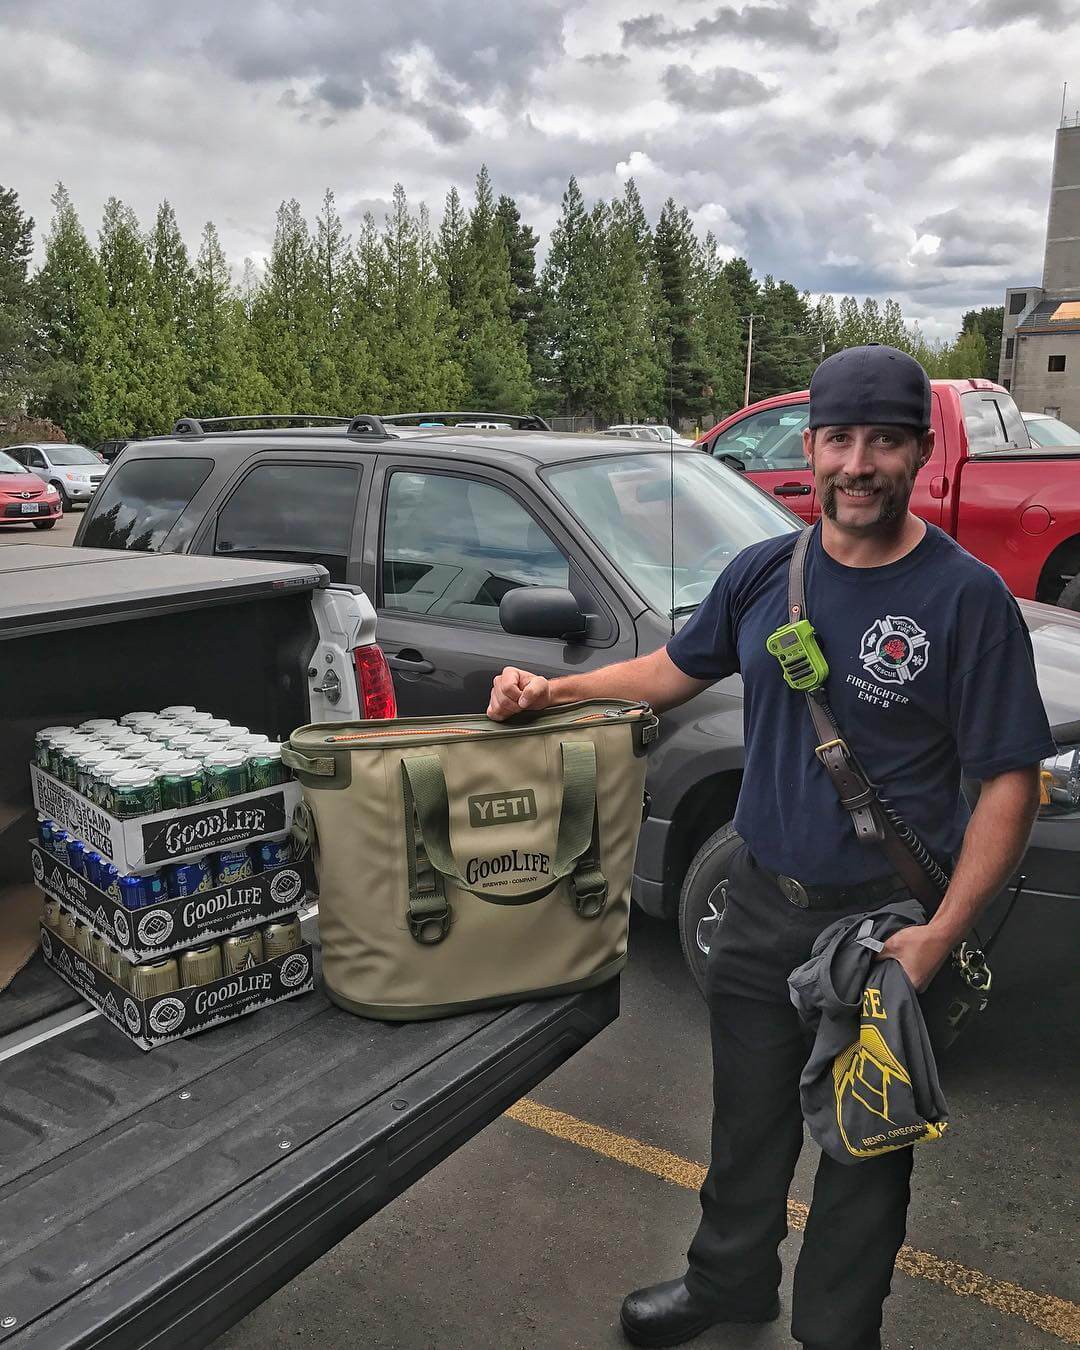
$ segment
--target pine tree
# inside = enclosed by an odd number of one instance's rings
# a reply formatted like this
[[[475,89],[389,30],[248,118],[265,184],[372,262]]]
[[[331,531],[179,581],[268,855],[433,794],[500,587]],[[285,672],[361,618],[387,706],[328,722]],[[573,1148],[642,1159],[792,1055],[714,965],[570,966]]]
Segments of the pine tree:
[[[715,237],[708,232],[701,251],[695,291],[708,393],[703,394],[706,401],[706,420],[716,421],[742,404],[743,380],[742,326],[724,266],[719,259]]]
[[[602,372],[600,362],[602,305],[600,291],[602,280],[595,220],[587,213],[577,180],[572,176],[562,199],[561,215],[551,235],[548,255],[541,278],[544,355],[549,378],[545,407],[574,415],[593,411],[601,395],[597,384]]]
[[[500,195],[495,210],[496,219],[502,231],[509,258],[511,286],[510,312],[513,322],[525,325],[525,345],[530,368],[535,373],[535,358],[541,342],[539,320],[540,297],[537,285],[535,255],[538,239],[531,227],[522,223],[516,203],[511,196]]]
[[[876,300],[869,296],[864,298],[861,314],[864,344],[879,343],[883,342],[882,331],[882,319],[880,310]]]
[[[838,318],[835,303],[831,294],[825,293],[819,299],[815,308],[815,324],[819,339],[819,355],[822,360],[837,351]]]
[[[23,409],[29,392],[31,324],[30,290],[27,279],[27,270],[32,247],[33,220],[22,212],[15,191],[0,187],[0,416],[8,416]]]
[[[183,364],[175,338],[155,305],[156,291],[151,261],[134,213],[114,196],[107,201],[99,234],[99,255],[106,293],[105,323],[88,355],[98,364],[102,375],[96,412],[101,435],[108,437],[154,435],[167,431],[182,410],[185,396]]]
[[[797,291],[791,283],[766,276],[761,289],[760,305],[762,317],[755,326],[755,338],[751,374],[751,401],[806,387],[819,358],[820,340],[813,319],[808,295]]]
[[[655,230],[654,241],[663,301],[664,389],[669,416],[675,420],[698,417],[711,403],[705,391],[710,387],[694,302],[694,282],[699,263],[699,247],[688,212],[669,197],[663,207]]]
[[[388,388],[388,411],[449,409],[461,404],[465,383],[461,366],[453,356],[450,311],[446,290],[435,270],[433,242],[423,220],[412,217],[402,184],[394,185],[393,204],[376,251],[367,246],[362,264],[363,283],[369,292],[376,291],[385,297],[384,321],[380,334],[380,369]]]
[[[105,324],[106,292],[100,263],[89,243],[66,188],[60,183],[51,197],[54,213],[46,239],[43,263],[31,282],[34,330],[33,349],[35,380],[30,412],[61,425],[71,440],[95,442],[104,435],[98,420],[103,403],[99,390],[103,372],[91,356],[101,345]]]
[[[900,305],[893,299],[887,298],[882,306],[880,332],[880,341],[901,350],[908,350],[909,336]]]
[[[193,307],[195,274],[171,204],[166,200],[160,204],[148,243],[153,281],[152,304],[167,343],[171,348],[171,359],[178,373],[180,404],[190,407],[190,385],[188,374],[193,358]]]
[[[840,301],[837,314],[836,346],[838,350],[853,346],[861,345],[866,341],[861,312],[854,296],[846,295]]]
[[[738,356],[739,382],[735,406],[742,406],[745,383],[746,360],[750,329],[749,315],[760,313],[760,288],[747,261],[739,256],[727,261],[723,266],[722,273],[730,291],[740,325],[740,332]]]
[[[241,300],[232,290],[229,268],[213,223],[208,221],[204,228],[194,274],[192,308],[192,357],[189,373],[192,412],[197,416],[223,416],[261,412],[270,406],[271,392],[267,381],[258,368],[246,314]]]
[[[311,367],[311,352],[319,340],[313,252],[308,227],[296,198],[280,204],[277,212],[274,241],[263,281],[252,303],[251,320],[259,366],[271,389],[271,405],[267,411],[299,413],[324,411],[316,406]]]
[[[439,227],[435,257],[436,270],[445,289],[450,307],[460,328],[470,289],[470,250],[469,221],[456,187],[451,187],[447,195],[443,217]],[[458,338],[465,337],[462,329]]]

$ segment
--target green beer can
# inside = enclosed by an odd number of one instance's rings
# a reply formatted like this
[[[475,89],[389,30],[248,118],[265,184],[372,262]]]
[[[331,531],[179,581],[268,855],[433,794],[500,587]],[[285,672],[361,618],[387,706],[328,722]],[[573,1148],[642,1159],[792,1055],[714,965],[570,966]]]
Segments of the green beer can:
[[[100,767],[116,757],[109,748],[99,745],[83,752],[76,758],[76,788],[81,795],[93,801],[93,783]]]
[[[161,810],[180,809],[198,804],[207,798],[206,778],[201,764],[191,759],[173,757],[156,770],[161,799]]]
[[[156,776],[153,770],[136,766],[131,766],[113,775],[109,781],[111,793],[111,813],[119,819],[126,819],[155,813],[161,810],[161,797]]]
[[[288,773],[282,761],[280,744],[267,741],[264,745],[248,749],[246,763],[249,787],[253,791],[278,785],[287,781]]]
[[[207,785],[207,799],[218,800],[240,795],[248,791],[248,780],[245,763],[245,754],[241,751],[222,748],[214,753],[208,754],[203,761],[204,772]]]
[[[74,728],[69,725],[53,725],[40,730],[35,734],[34,749],[34,762],[39,768],[49,770],[49,749],[52,739],[59,736],[73,734]]]
[[[158,716],[167,719],[174,719],[179,717],[184,714],[196,713],[198,711],[194,705],[170,705],[161,709]]]

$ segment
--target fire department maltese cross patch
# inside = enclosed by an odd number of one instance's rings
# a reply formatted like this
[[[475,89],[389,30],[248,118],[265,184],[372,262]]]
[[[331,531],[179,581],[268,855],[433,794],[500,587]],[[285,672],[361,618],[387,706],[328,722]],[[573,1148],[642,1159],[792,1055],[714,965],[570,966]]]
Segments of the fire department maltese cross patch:
[[[925,632],[912,619],[902,616],[887,615],[874,623],[864,634],[861,641],[860,658],[866,671],[881,683],[903,685],[911,681],[924,670],[928,662],[930,644]]]

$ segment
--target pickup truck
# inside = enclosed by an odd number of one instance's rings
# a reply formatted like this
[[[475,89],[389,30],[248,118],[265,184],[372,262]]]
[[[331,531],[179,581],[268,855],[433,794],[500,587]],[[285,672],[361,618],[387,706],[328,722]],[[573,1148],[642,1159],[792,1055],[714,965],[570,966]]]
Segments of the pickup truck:
[[[910,508],[950,534],[971,553],[998,571],[1015,596],[1080,611],[1080,448],[1033,447],[1021,415],[1007,390],[987,379],[932,381],[932,425],[936,435],[934,455],[917,477]],[[811,474],[803,458],[802,433],[808,422],[808,390],[771,397],[737,411],[704,433],[696,443],[716,458],[742,471],[808,522],[814,522],[820,510]]]
[[[618,1010],[618,981],[586,993],[425,1023],[389,1025],[359,1019],[331,1005],[319,990],[145,1053],[129,1042],[44,966],[39,953],[0,992],[0,1349],[5,1350],[123,1350],[203,1347],[497,1116],[614,1019]],[[30,841],[36,827],[27,767],[36,730],[48,724],[190,701],[250,726],[285,733],[300,723],[363,715],[365,704],[386,707],[373,609],[360,587],[330,584],[325,568],[312,564],[0,544],[0,966],[32,923]]]

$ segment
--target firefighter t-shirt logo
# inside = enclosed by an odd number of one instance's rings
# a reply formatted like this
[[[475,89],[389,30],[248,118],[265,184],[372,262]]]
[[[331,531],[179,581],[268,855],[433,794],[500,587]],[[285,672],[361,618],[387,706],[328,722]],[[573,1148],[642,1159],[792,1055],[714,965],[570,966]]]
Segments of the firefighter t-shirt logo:
[[[903,685],[911,681],[924,670],[928,662],[930,644],[925,632],[910,617],[887,615],[874,623],[864,634],[861,641],[860,658],[866,671],[878,681],[886,684]]]

